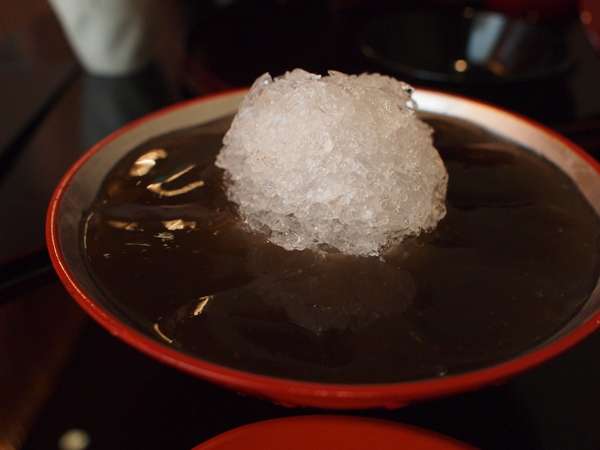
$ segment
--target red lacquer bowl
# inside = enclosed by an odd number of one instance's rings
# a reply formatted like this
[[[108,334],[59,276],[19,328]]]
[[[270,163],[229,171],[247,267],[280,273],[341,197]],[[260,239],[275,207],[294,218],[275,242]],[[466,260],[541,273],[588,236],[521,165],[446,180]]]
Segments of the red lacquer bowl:
[[[279,378],[244,371],[215,364],[179,351],[157,336],[136,326],[136,315],[121,308],[104,295],[87,271],[80,242],[80,222],[84,210],[90,205],[107,173],[120,158],[137,145],[151,138],[168,132],[230,116],[235,113],[246,91],[235,91],[197,99],[162,110],[135,122],[111,135],[95,146],[78,161],[61,180],[50,205],[47,221],[47,241],[54,266],[60,278],[74,299],[97,321],[114,335],[148,355],[183,371],[234,390],[272,400],[281,404],[340,409],[381,407],[394,408],[415,402],[477,389],[490,384],[500,383],[561,353],[586,337],[600,326],[600,289],[598,285],[582,309],[554,335],[511,360],[475,371],[418,381],[377,384],[350,384],[318,383]],[[598,164],[582,150],[562,137],[527,119],[479,102],[435,91],[417,90],[413,95],[421,110],[464,120],[539,153],[559,167],[575,182],[596,212],[600,211],[600,170]]]
[[[329,450],[333,449],[356,450],[372,449],[383,450],[476,450],[474,447],[445,436],[415,427],[384,420],[345,416],[303,416],[263,421],[237,428],[217,436],[194,448],[194,450],[305,450]]]

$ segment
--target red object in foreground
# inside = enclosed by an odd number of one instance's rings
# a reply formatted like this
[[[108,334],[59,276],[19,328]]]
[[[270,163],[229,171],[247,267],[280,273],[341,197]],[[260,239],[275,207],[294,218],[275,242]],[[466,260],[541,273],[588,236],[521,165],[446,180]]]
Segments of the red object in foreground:
[[[47,222],[47,238],[51,258],[61,280],[75,300],[97,321],[114,335],[153,358],[186,372],[236,391],[268,399],[280,404],[291,406],[297,405],[335,409],[349,409],[383,407],[397,408],[410,403],[475,390],[488,385],[501,383],[564,352],[600,327],[600,290],[598,286],[584,307],[553,336],[526,352],[506,362],[475,371],[418,381],[380,384],[343,384],[310,382],[272,377],[214,364],[175,349],[141,326],[134,328],[136,316],[129,316],[103,294],[90,276],[83,262],[79,239],[81,217],[95,195],[106,174],[119,159],[137,145],[153,136],[226,117],[235,113],[246,91],[234,91],[201,98],[174,106],[140,119],[109,136],[86,153],[65,175],[55,192],[49,208]],[[496,132],[499,136],[536,151],[559,167],[576,182],[594,209],[600,212],[600,167],[596,161],[574,144],[548,129],[528,119],[480,102],[444,93],[419,89],[413,94],[420,110],[456,118]]]
[[[264,421],[240,427],[217,436],[194,448],[196,450],[330,450],[334,449],[355,450],[373,449],[382,450],[476,450],[474,447],[442,435],[418,428],[384,420],[345,416],[326,416],[302,416]]]

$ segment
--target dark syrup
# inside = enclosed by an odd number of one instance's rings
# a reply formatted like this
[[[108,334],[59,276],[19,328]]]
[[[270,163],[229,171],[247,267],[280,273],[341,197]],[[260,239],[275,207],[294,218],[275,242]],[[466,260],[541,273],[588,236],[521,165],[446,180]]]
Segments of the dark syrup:
[[[353,383],[395,382],[445,376],[486,367],[510,359],[552,335],[582,307],[598,280],[599,219],[571,180],[546,160],[464,123],[433,116],[426,118],[436,131],[434,139],[450,175],[446,216],[433,232],[412,238],[379,259],[330,254],[324,257],[311,251],[286,251],[267,242],[266,237],[246,232],[224,192],[221,172],[212,164],[229,121],[188,129],[155,138],[132,151],[112,169],[83,222],[83,237],[91,274],[106,294],[110,308],[131,325],[184,352],[221,365],[267,375],[320,382]],[[152,149],[163,149],[169,154],[142,178],[128,175],[134,160]],[[146,187],[159,182],[165,191],[176,191],[202,179],[205,185],[178,195],[160,196]]]

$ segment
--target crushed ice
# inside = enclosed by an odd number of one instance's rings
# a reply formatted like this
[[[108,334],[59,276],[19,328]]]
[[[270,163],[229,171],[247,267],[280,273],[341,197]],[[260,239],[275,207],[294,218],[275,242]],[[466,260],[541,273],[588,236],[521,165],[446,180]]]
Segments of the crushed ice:
[[[270,241],[289,250],[334,248],[344,253],[364,256],[377,255],[409,236],[434,228],[446,212],[444,203],[448,176],[442,161],[432,143],[432,130],[415,116],[416,104],[411,98],[412,88],[403,82],[377,74],[348,75],[333,71],[323,77],[297,69],[273,80],[268,73],[258,78],[242,103],[230,129],[223,139],[224,146],[217,158],[216,165],[226,170],[229,198],[238,204],[240,214],[251,229],[268,235]]]

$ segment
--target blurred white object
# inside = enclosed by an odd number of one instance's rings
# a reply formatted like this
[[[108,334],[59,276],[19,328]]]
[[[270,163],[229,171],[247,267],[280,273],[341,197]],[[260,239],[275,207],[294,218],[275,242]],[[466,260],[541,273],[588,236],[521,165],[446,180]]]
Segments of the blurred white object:
[[[49,0],[60,21],[75,54],[86,71],[93,75],[104,76],[119,76],[134,73],[142,69],[153,58],[153,47],[156,0]]]

